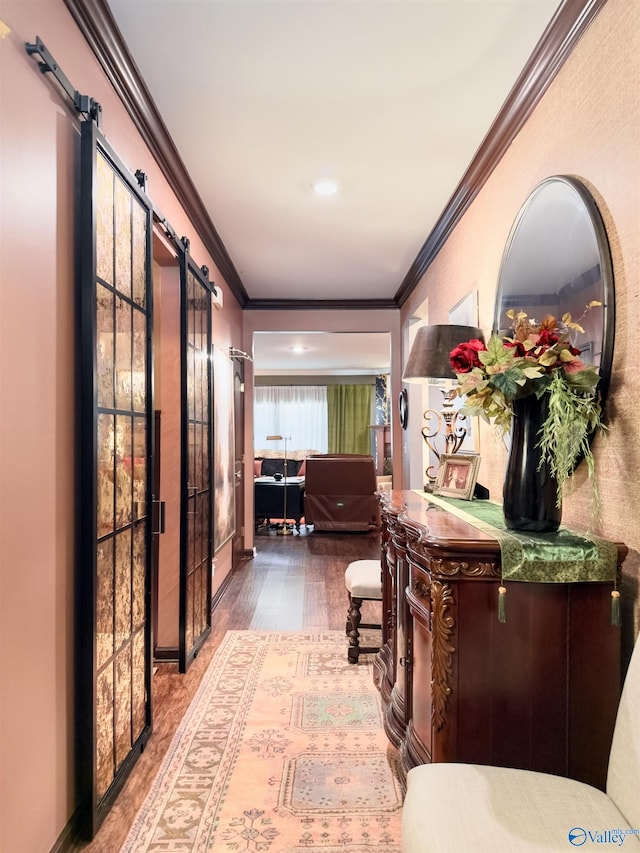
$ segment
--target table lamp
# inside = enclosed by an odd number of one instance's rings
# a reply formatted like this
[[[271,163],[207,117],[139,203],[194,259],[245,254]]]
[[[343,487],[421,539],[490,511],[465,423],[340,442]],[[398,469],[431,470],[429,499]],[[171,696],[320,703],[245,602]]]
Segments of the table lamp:
[[[456,375],[450,363],[450,352],[461,343],[473,339],[484,341],[483,331],[476,327],[450,324],[446,325],[426,325],[418,329],[403,375],[403,381],[425,383],[432,379],[456,379]],[[441,412],[428,408],[423,415],[428,424],[420,429],[424,440],[439,462],[442,453],[451,454],[458,452],[467,433],[467,428],[463,422],[467,419],[452,407],[456,395],[456,387],[441,390],[444,396]],[[442,431],[444,424],[444,451],[438,451],[435,441]],[[426,475],[432,479],[429,474],[430,465]],[[431,424],[435,420],[435,429]]]

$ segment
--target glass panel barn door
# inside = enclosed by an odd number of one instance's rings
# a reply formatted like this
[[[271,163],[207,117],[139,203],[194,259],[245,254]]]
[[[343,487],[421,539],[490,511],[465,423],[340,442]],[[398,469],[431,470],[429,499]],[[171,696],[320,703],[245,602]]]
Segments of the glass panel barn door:
[[[81,156],[79,327],[78,513],[80,530],[77,572],[77,757],[82,830],[87,837],[94,836],[151,732],[149,588],[152,429],[151,336],[151,205],[92,122],[82,123]]]
[[[212,536],[212,429],[211,292],[208,280],[190,261],[186,251],[181,260],[183,353],[182,358],[183,405],[182,450],[182,514],[180,593],[180,671],[185,673],[210,631]]]

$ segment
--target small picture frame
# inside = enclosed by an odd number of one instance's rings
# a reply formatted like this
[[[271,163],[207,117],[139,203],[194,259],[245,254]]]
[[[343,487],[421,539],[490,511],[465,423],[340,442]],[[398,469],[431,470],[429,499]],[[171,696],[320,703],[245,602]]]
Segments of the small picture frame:
[[[480,460],[479,454],[441,454],[436,483],[433,490],[434,494],[468,500],[472,499],[477,478]]]

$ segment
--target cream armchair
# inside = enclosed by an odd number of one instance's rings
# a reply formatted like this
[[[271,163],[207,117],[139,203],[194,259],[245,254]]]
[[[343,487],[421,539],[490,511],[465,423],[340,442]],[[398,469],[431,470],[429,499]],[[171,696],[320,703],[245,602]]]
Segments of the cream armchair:
[[[617,716],[609,762],[606,793],[578,781],[537,772],[490,766],[440,763],[416,767],[409,771],[403,814],[402,853],[539,853],[543,851],[568,851],[584,845],[584,850],[621,848],[626,851],[640,850],[640,644],[638,639],[628,670]]]

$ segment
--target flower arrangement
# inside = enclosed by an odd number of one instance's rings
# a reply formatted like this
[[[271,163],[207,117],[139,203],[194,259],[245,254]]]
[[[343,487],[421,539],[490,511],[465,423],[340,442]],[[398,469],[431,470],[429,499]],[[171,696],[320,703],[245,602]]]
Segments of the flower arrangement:
[[[572,331],[584,333],[584,328],[567,313],[560,322],[549,314],[538,324],[525,313],[511,309],[506,314],[512,322],[511,335],[492,335],[487,345],[478,339],[460,343],[450,354],[450,361],[458,380],[458,395],[467,397],[461,413],[482,418],[506,432],[510,429],[513,414],[512,403],[519,398],[535,394],[539,400],[547,394],[548,414],[539,435],[540,464],[548,463],[550,472],[558,483],[558,504],[560,503],[562,485],[572,472],[577,459],[582,455],[587,462],[589,477],[593,474],[594,462],[588,438],[595,429],[602,429],[600,398],[596,389],[599,378],[597,367],[582,362],[579,350],[569,340]],[[602,303],[595,301],[589,303],[579,321],[592,308]]]

